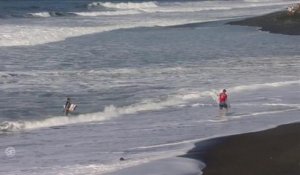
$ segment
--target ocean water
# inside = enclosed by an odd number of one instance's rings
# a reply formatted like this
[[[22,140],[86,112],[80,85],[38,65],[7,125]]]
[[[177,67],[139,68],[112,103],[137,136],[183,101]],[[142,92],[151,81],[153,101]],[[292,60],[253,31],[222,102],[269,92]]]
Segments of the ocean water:
[[[152,167],[157,167],[155,174],[189,174],[201,171],[202,163],[183,158],[174,158],[192,148],[195,142],[214,137],[262,130],[282,124],[299,121],[300,97],[300,66],[299,45],[300,37],[275,34],[260,31],[256,28],[227,25],[228,21],[259,15],[283,9],[296,1],[276,0],[173,1],[128,1],[51,0],[14,0],[0,2],[0,59],[0,174],[64,174],[152,174]],[[217,94],[223,87],[228,90],[231,109],[226,117],[219,117]],[[63,106],[67,97],[71,97],[72,102],[78,105],[77,111],[66,117],[63,113]],[[126,161],[118,161],[122,156]],[[174,169],[168,167],[174,165]]]

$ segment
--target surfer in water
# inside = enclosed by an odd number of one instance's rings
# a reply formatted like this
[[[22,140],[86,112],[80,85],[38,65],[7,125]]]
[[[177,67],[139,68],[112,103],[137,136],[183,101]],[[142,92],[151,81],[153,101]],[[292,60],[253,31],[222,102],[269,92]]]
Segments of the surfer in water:
[[[71,105],[71,100],[68,96],[66,103],[65,104],[64,112],[66,116],[69,114],[69,109]]]
[[[220,113],[223,109],[224,107],[225,109],[227,114],[228,110],[228,102],[227,104],[228,95],[226,93],[226,89],[222,89],[224,90],[218,95],[219,97],[219,103]]]

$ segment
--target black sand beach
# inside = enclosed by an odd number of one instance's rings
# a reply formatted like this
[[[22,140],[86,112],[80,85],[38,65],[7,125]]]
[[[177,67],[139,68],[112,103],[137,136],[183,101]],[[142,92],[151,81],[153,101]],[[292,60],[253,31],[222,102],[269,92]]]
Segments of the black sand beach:
[[[240,21],[229,22],[228,24],[235,25],[249,26],[253,26],[260,27],[262,31],[268,31],[272,33],[284,34],[289,35],[300,35],[300,13],[297,13],[291,16],[287,15],[287,11],[279,11],[281,12],[277,12],[257,17],[245,19]]]
[[[293,124],[283,125],[276,128],[254,133],[249,133],[225,137],[210,140],[203,142],[197,143],[195,148],[188,152],[184,157],[194,158],[202,161],[207,165],[203,170],[203,175],[300,175],[300,123]]]

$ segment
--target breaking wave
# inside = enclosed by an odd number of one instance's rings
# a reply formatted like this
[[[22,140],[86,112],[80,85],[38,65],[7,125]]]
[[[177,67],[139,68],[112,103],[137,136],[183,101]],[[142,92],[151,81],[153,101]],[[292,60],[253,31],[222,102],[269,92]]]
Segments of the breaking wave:
[[[51,14],[48,12],[40,12],[38,13],[30,13],[27,15],[34,17],[51,17]]]
[[[163,109],[167,107],[175,106],[186,102],[186,99],[182,96],[175,96],[162,101],[146,101],[128,106],[122,107],[116,107],[112,105],[106,106],[104,110],[100,112],[69,117],[67,116],[59,116],[36,121],[23,121],[9,122],[7,121],[0,124],[0,131],[11,131],[28,130],[42,128],[57,126],[74,124],[90,122],[99,122],[107,120],[118,117],[123,115],[132,114],[148,111],[155,111]],[[204,91],[203,95],[208,94]]]
[[[217,101],[217,94],[218,90],[212,90],[208,91],[196,92],[185,94],[179,94],[160,101],[145,101],[135,104],[129,106],[121,107],[116,107],[112,105],[106,106],[104,110],[100,112],[69,117],[67,116],[59,116],[48,118],[43,120],[31,121],[5,121],[0,124],[0,131],[4,132],[8,131],[12,131],[29,130],[43,128],[58,126],[74,124],[90,122],[99,122],[112,119],[118,117],[125,115],[148,111],[154,111],[161,110],[168,107],[175,107],[189,102],[195,100],[202,98],[211,98]],[[250,90],[254,90],[262,88],[277,87],[292,85],[300,85],[300,79],[295,81],[291,81],[270,83],[260,84],[255,84],[246,86],[239,86],[228,88],[231,92],[237,92]]]
[[[29,13],[23,16],[26,17],[39,17],[43,18],[52,17],[59,17],[72,16],[76,16],[76,14],[74,13],[64,12],[60,12],[53,11],[49,12],[41,12],[33,13]]]
[[[270,83],[258,84],[248,85],[244,85],[238,86],[231,88],[231,91],[235,91],[237,92],[247,90],[253,90],[265,88],[276,87],[288,86],[289,85],[300,84],[300,80],[297,80],[293,81],[288,81],[278,82]]]
[[[240,8],[249,8],[289,4],[288,2],[268,3],[229,3],[226,1],[220,5],[219,3],[212,1],[180,1],[176,2],[168,1],[128,2],[111,2],[94,2],[93,3],[83,2],[78,6],[67,6],[64,8],[46,8],[28,9],[20,11],[6,11],[0,12],[0,18],[42,18],[51,20],[51,24],[42,20],[31,20],[21,23],[15,23],[5,22],[1,25],[0,32],[2,35],[0,42],[0,47],[19,46],[31,46],[62,41],[69,38],[92,34],[115,30],[141,27],[170,26],[215,21],[240,17]],[[216,17],[204,14],[207,12],[216,10],[224,11],[226,10],[230,13],[222,13]],[[189,15],[181,15],[181,13],[193,13],[196,12],[204,12],[195,18]],[[75,18],[67,23],[62,22],[66,16]],[[152,14],[149,20],[143,20],[148,14]],[[62,19],[57,20],[48,19],[53,17]],[[105,17],[109,18],[104,20],[96,17]],[[121,18],[110,18],[111,16],[116,16]],[[171,17],[167,13],[172,13]],[[176,18],[172,17],[175,14]],[[236,9],[237,11],[230,11]],[[107,20],[111,22],[106,23]],[[153,15],[157,13],[158,15]]]
[[[141,9],[150,8],[154,8],[158,7],[157,2],[151,1],[147,2],[139,2],[141,3],[133,2],[125,2],[120,3],[106,2],[95,2],[88,4],[88,8],[98,7],[102,7],[112,9],[124,9],[122,10],[129,9]]]
[[[93,17],[100,16],[111,16],[126,15],[130,15],[139,14],[142,12],[135,10],[126,10],[122,11],[107,11],[91,12],[75,12],[73,13],[79,16]]]
[[[29,13],[22,16],[22,17],[27,18],[40,18],[59,17],[72,17],[81,16],[88,17],[107,16],[115,16],[126,15],[130,15],[139,14],[143,12],[138,10],[133,9],[129,9],[127,10],[121,10],[113,11],[109,10],[101,11],[96,11],[78,12],[54,12],[56,11],[49,12],[45,12]]]

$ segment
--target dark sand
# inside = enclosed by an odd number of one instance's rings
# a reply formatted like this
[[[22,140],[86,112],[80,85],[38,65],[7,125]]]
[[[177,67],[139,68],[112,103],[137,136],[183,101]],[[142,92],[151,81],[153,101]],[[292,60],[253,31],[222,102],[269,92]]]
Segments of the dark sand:
[[[300,13],[296,13],[295,15],[291,16],[287,15],[287,11],[280,11],[282,12],[277,12],[257,17],[246,19],[239,21],[230,22],[227,24],[236,25],[249,26],[253,26],[260,27],[262,31],[268,31],[272,33],[284,34],[289,35],[300,35]]]
[[[292,124],[280,126],[276,128],[260,132],[243,134],[219,138],[197,143],[195,148],[187,153],[184,157],[194,158],[195,159],[200,160],[206,164],[206,166],[203,170],[203,175],[300,175],[300,123]]]

